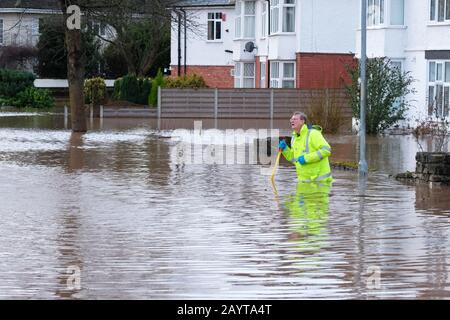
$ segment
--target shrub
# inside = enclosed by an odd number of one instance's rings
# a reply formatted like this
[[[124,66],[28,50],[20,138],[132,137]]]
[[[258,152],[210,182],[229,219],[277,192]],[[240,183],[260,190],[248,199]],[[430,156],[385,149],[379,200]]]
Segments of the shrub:
[[[140,79],[139,80],[139,98],[137,103],[144,105],[148,103],[148,98],[151,91],[152,85],[152,81],[148,78],[142,78]]]
[[[35,77],[32,73],[28,72],[20,71],[16,71],[4,69],[0,69],[0,97],[9,98],[14,98],[19,92],[23,91],[28,87],[32,87]]]
[[[121,99],[127,101],[135,103],[137,103],[138,98],[139,94],[139,85],[137,77],[133,75],[127,75],[122,78],[121,89]]]
[[[405,114],[408,109],[409,104],[404,97],[416,91],[410,87],[414,80],[409,73],[404,73],[398,68],[393,67],[390,60],[386,58],[373,58],[367,60],[367,85],[366,126],[368,134],[376,134],[385,130],[405,118]],[[359,65],[347,66],[347,70],[352,81],[351,85],[346,87],[355,118],[360,119],[360,85],[358,81],[360,71]]]
[[[308,119],[310,123],[320,125],[323,129],[323,133],[337,133],[343,124],[342,106],[339,102],[339,97],[336,91],[329,90],[325,89],[325,90],[320,91],[316,94],[311,93],[311,104],[308,115]]]
[[[50,108],[54,106],[54,99],[51,95],[49,90],[32,87],[29,87],[24,90],[18,93],[16,97],[10,101],[12,105],[18,108],[31,108],[46,109]]]
[[[96,106],[100,105],[101,103],[105,101],[106,97],[106,84],[104,80],[104,79],[97,77],[98,78],[86,79],[85,81],[84,88],[84,92],[86,103],[91,103]]]
[[[122,78],[119,78],[115,80],[114,84],[113,99],[116,100],[120,100],[121,98],[121,92]]]
[[[206,88],[207,86],[202,76],[201,76],[195,74],[191,75],[176,77],[167,78],[165,87],[170,88]]]
[[[156,78],[153,80],[150,94],[148,98],[148,103],[149,105],[154,107],[157,105],[158,101],[157,102],[158,98],[157,94],[158,92],[158,87],[165,87],[167,79],[164,79],[161,69],[159,69]]]

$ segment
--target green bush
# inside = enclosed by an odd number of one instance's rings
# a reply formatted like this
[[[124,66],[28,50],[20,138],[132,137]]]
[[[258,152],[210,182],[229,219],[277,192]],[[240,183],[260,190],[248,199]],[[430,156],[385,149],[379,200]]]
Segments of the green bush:
[[[158,95],[158,87],[165,87],[166,79],[164,79],[161,69],[159,69],[157,75],[154,80],[153,80],[150,94],[148,97],[148,103],[149,105],[154,107],[157,105]]]
[[[168,78],[166,81],[166,87],[169,88],[206,88],[207,86],[202,76],[201,76],[194,74],[192,75],[184,75],[184,76]]]
[[[16,97],[10,100],[11,105],[18,108],[31,108],[46,109],[50,108],[54,106],[54,99],[51,95],[49,90],[32,87],[29,87],[24,90],[18,93]]]
[[[97,77],[98,78],[87,79],[85,80],[84,91],[84,92],[86,103],[91,103],[96,106],[97,106],[104,102],[106,98],[106,84],[104,80],[104,79]]]
[[[121,87],[121,100],[129,101],[130,102],[137,103],[138,98],[139,94],[139,83],[137,77],[133,75],[127,75],[123,77]]]
[[[129,75],[122,78],[117,79],[114,84],[113,99],[118,100],[122,100],[127,101],[138,104],[146,105],[148,101],[148,97],[150,93],[152,85],[152,80],[149,78],[138,78]]]
[[[28,87],[32,87],[35,77],[32,73],[28,72],[11,70],[4,69],[0,69],[0,97],[9,98],[14,98],[18,92],[24,91]]]
[[[152,81],[148,78],[142,78],[140,79],[139,80],[139,98],[138,103],[144,105],[148,103],[148,97],[151,91],[152,85]]]
[[[122,78],[119,78],[115,80],[114,84],[113,99],[116,100],[120,100],[121,98],[121,92]]]

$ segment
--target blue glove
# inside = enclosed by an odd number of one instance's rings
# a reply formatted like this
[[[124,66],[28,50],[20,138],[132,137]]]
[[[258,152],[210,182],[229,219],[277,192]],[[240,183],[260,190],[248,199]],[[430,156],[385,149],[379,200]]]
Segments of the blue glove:
[[[304,155],[301,156],[297,158],[294,158],[292,162],[294,162],[292,163],[298,162],[302,165],[305,165],[306,163],[306,159],[305,161]]]
[[[278,148],[282,150],[283,151],[288,147],[285,141],[286,140],[281,140],[279,143],[279,144]]]

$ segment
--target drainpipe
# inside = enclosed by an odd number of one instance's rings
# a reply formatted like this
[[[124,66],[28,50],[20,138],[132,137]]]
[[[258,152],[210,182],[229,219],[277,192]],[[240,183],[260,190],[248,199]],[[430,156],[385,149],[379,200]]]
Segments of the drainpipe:
[[[178,76],[181,76],[181,16],[180,12],[177,12],[178,20],[178,71],[177,69]]]
[[[270,88],[270,70],[269,51],[269,42],[270,36],[271,24],[270,26],[271,20],[270,9],[271,5],[270,0],[265,0],[268,4],[267,12],[268,18],[268,23],[267,30],[268,28],[267,43],[267,49],[266,68],[267,72],[266,76],[267,80],[267,88]]]
[[[184,75],[188,74],[187,73],[187,65],[186,60],[187,62],[187,56],[186,52],[187,48],[187,17],[186,10],[185,10],[182,8],[180,8],[180,11],[183,12],[184,20],[184,58],[183,56],[184,62]]]

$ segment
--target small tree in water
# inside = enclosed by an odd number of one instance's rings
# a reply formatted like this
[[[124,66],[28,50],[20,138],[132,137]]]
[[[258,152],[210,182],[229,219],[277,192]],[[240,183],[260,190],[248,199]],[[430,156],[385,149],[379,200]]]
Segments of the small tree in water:
[[[404,73],[398,67],[394,67],[389,59],[383,57],[368,59],[366,68],[367,80],[366,119],[366,129],[368,134],[376,134],[385,130],[400,121],[405,119],[405,114],[410,104],[406,101],[405,96],[416,91],[410,86],[414,80],[409,73]],[[360,120],[360,80],[359,82],[360,69],[359,64],[347,66],[347,71],[351,77],[352,83],[346,87],[353,112],[354,117]]]

